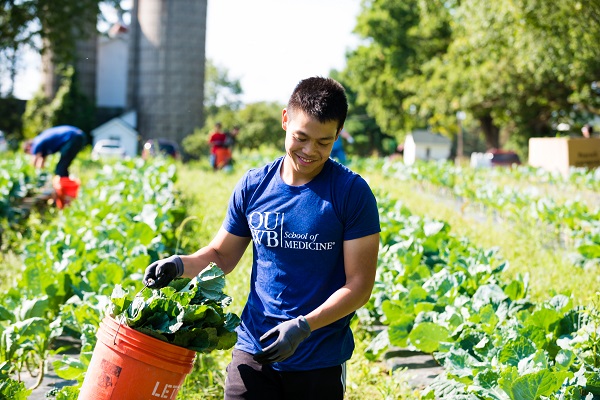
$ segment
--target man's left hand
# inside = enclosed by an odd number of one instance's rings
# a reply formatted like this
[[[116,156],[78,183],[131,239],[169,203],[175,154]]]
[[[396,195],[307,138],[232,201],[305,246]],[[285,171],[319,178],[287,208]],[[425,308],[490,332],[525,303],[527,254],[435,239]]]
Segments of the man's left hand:
[[[261,342],[267,341],[270,337],[277,336],[274,342],[265,348],[260,352],[254,355],[254,360],[262,364],[265,364],[283,361],[294,354],[299,344],[309,336],[311,332],[310,326],[303,315],[297,318],[281,323],[263,335],[260,339]]]

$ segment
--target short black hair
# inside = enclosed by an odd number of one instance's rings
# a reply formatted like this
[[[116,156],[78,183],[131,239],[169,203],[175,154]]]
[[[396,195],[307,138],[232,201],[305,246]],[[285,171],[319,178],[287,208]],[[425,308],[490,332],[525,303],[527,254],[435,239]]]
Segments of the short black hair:
[[[333,121],[338,123],[337,129],[339,133],[343,126],[348,113],[348,103],[344,87],[338,82],[332,78],[316,77],[312,77],[300,81],[295,88],[289,99],[287,106],[288,113],[293,114],[294,111],[301,111],[322,123]]]

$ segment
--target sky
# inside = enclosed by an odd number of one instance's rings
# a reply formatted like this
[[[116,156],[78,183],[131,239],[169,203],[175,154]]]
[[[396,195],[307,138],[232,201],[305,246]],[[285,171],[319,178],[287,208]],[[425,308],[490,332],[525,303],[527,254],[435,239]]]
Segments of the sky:
[[[228,71],[230,78],[239,79],[243,90],[242,101],[246,103],[261,101],[274,101],[285,103],[298,81],[311,76],[327,76],[331,69],[342,70],[345,65],[345,54],[358,46],[359,40],[352,32],[360,9],[360,0],[208,0],[206,43],[206,57],[211,59],[217,66]],[[30,99],[41,83],[40,58],[36,54],[26,53],[21,63],[15,87],[15,97],[23,99]]]

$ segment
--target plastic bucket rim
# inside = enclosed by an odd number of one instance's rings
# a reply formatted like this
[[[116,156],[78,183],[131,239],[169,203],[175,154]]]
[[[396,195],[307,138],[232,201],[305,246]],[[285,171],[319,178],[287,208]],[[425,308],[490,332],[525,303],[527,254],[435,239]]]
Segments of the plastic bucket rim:
[[[101,322],[96,336],[104,345],[114,351],[122,353],[136,360],[156,367],[174,372],[183,373],[189,373],[193,368],[196,352],[152,337],[120,323],[110,316],[106,316]]]

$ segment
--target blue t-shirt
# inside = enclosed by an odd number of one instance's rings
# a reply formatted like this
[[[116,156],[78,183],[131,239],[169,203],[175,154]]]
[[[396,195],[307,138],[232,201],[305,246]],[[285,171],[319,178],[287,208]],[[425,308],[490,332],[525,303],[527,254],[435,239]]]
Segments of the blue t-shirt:
[[[332,152],[344,152],[343,141],[341,134],[340,134],[334,143],[332,147]]]
[[[83,135],[83,132],[77,127],[66,125],[61,125],[44,130],[32,140],[31,149],[31,154],[36,154],[41,153],[43,157],[58,152],[66,142],[68,142],[74,135]]]
[[[309,313],[318,307],[345,283],[343,252],[343,241],[355,239],[380,232],[379,218],[375,197],[363,178],[331,159],[326,162],[322,171],[307,184],[300,186],[288,186],[280,177],[283,156],[262,168],[250,170],[240,181],[233,192],[223,227],[230,233],[242,237],[251,237],[253,242],[253,262],[249,297],[241,317],[236,348],[254,354],[263,348],[258,339],[269,330],[284,321]],[[314,331],[287,360],[272,365],[275,369],[285,371],[309,370],[339,365],[351,357],[355,345],[349,325],[353,313],[333,323]]]

